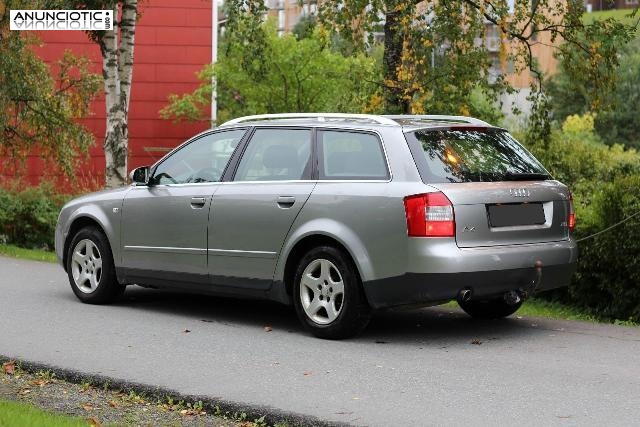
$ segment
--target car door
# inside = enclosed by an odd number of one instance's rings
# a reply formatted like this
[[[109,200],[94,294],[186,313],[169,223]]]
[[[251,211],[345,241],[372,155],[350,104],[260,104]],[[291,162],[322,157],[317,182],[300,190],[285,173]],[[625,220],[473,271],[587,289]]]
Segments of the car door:
[[[271,284],[277,259],[285,238],[293,222],[309,197],[315,185],[315,181],[311,181],[312,155],[312,133],[311,129],[289,128],[258,128],[249,139],[232,180],[223,184],[213,196],[209,233],[209,271],[213,285],[259,290],[267,289]]]
[[[148,186],[135,186],[125,197],[122,209],[123,264],[127,280],[144,284],[167,282],[207,283],[207,230],[211,198],[217,189],[225,168],[245,132],[242,128],[228,131],[209,133],[195,138],[166,157],[152,171]]]

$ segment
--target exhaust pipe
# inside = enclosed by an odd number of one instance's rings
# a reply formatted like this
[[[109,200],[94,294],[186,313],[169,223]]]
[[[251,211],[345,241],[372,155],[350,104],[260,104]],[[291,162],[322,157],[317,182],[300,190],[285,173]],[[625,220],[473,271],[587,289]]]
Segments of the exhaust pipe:
[[[461,289],[458,295],[458,301],[465,302],[469,301],[470,300],[472,296],[472,292],[471,289]]]
[[[514,290],[505,293],[503,297],[506,304],[513,306],[514,305],[518,304],[521,300],[521,298],[518,292]]]

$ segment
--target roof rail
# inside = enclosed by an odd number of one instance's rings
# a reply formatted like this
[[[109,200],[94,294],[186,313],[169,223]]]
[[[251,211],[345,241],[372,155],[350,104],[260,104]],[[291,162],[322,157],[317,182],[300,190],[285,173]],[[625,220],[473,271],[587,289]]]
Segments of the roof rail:
[[[446,115],[385,115],[381,116],[392,120],[401,120],[424,121],[448,121],[457,122],[480,125],[487,126],[492,126],[492,125],[482,120],[471,117],[464,116]]]
[[[397,122],[387,117],[377,115],[363,114],[333,113],[281,113],[277,114],[269,114],[253,115],[241,117],[226,122],[219,126],[231,125],[245,122],[254,121],[288,119],[293,119],[314,118],[321,122],[327,119],[342,119],[365,120],[377,123],[378,124],[399,126]]]

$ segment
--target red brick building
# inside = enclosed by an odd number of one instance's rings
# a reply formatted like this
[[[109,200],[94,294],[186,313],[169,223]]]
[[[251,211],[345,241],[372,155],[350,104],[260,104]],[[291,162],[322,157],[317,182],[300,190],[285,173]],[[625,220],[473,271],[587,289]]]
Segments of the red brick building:
[[[191,136],[209,127],[209,123],[185,123],[177,124],[159,117],[158,111],[167,104],[168,94],[192,91],[199,84],[195,73],[212,60],[212,0],[146,0],[140,3],[140,17],[136,27],[133,78],[129,111],[129,169],[154,162],[166,152]],[[65,49],[70,49],[76,54],[83,54],[91,58],[95,65],[95,72],[101,73],[102,60],[98,46],[88,40],[86,34],[80,31],[44,31],[39,34],[44,44],[36,51],[47,63],[60,59]],[[104,139],[106,120],[104,97],[102,93],[92,104],[90,117],[81,121],[94,133],[96,142],[90,150],[90,162],[82,169],[80,180],[104,184],[105,161],[102,146]],[[32,183],[38,182],[43,173],[44,162],[34,154],[27,162],[27,180]]]

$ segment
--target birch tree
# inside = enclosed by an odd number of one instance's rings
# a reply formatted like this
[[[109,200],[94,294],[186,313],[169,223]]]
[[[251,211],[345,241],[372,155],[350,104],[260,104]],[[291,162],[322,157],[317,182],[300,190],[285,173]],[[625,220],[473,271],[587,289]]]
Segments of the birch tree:
[[[113,188],[125,184],[127,173],[128,143],[128,119],[131,85],[133,73],[134,46],[136,23],[138,16],[138,0],[111,0],[109,1],[87,1],[84,6],[88,9],[114,9],[114,23],[112,31],[93,31],[88,33],[90,39],[99,45],[103,62],[102,66],[104,81],[106,109],[106,131],[103,146],[105,157],[105,183],[107,188]]]

